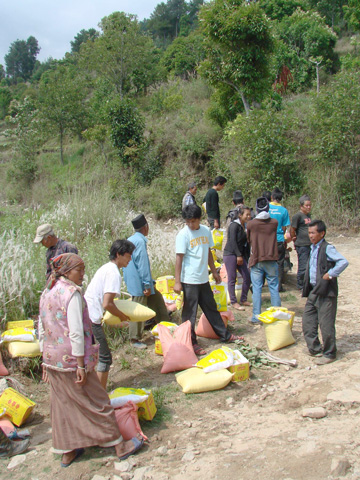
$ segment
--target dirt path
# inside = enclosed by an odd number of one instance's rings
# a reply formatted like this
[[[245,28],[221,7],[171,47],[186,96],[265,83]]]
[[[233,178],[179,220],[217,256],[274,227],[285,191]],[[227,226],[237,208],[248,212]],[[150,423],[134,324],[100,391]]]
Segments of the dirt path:
[[[340,237],[329,238],[351,263],[340,279],[337,322],[338,360],[334,363],[320,367],[314,366],[313,359],[304,354],[305,345],[301,333],[301,314],[305,302],[291,285],[282,296],[284,305],[295,309],[297,315],[294,325],[296,344],[275,353],[280,357],[298,360],[298,367],[294,369],[284,366],[274,369],[261,369],[253,372],[249,381],[231,385],[219,392],[186,396],[178,390],[173,374],[160,375],[161,357],[154,356],[153,345],[141,356],[130,347],[118,353],[111,379],[114,385],[132,386],[137,385],[162,387],[164,398],[158,421],[143,427],[150,440],[150,444],[128,462],[128,472],[115,471],[113,450],[89,449],[83,459],[66,470],[60,469],[58,458],[51,453],[51,436],[47,387],[27,381],[25,387],[38,403],[37,414],[29,427],[32,434],[32,448],[23,464],[11,471],[7,470],[8,460],[0,460],[1,479],[66,479],[91,480],[96,474],[106,479],[153,479],[159,480],[226,479],[308,480],[335,479],[346,475],[347,479],[360,480],[360,427],[359,422],[360,400],[360,336],[358,325],[360,307],[359,282],[360,261],[359,237]],[[265,347],[266,343],[262,327],[254,327],[248,324],[248,313],[237,313],[235,330],[244,334],[250,343]],[[303,408],[324,407],[326,416],[316,420],[302,416]],[[203,346],[218,347],[216,341],[202,341]],[[288,280],[294,285],[296,265]]]

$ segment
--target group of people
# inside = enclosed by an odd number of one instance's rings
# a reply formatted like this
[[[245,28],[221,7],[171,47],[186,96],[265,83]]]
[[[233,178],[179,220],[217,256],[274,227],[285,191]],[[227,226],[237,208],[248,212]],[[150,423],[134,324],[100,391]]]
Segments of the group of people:
[[[229,211],[226,220],[226,232],[224,236],[223,259],[226,268],[229,294],[232,307],[238,310],[242,310],[251,305],[246,298],[252,284],[253,313],[250,320],[251,324],[261,324],[258,317],[261,312],[261,297],[263,285],[266,279],[269,289],[272,306],[282,306],[279,292],[283,292],[285,254],[288,242],[293,240],[298,258],[297,287],[307,299],[301,324],[309,355],[319,357],[314,361],[318,365],[324,365],[335,361],[337,352],[336,345],[335,325],[338,291],[337,278],[348,265],[347,260],[331,245],[325,241],[326,226],[322,220],[311,220],[311,199],[307,194],[299,198],[300,208],[290,221],[289,213],[282,204],[283,194],[280,189],[274,188],[273,192],[264,192],[256,201],[255,212],[245,204],[241,190],[235,190],[233,197],[233,209]],[[210,229],[220,228],[219,191],[223,190],[227,179],[218,175],[204,198],[204,204]],[[189,219],[189,205],[196,205],[196,183],[190,183],[183,200],[183,218]],[[239,303],[235,294],[235,284],[238,271],[243,279],[240,301]],[[194,246],[190,244],[188,256],[191,257]],[[321,345],[318,334],[320,328],[323,345]],[[198,230],[205,237],[199,221]],[[188,287],[183,284],[184,293]],[[180,291],[179,284],[176,291]],[[190,224],[185,220],[190,229]],[[208,317],[211,324],[212,319]]]

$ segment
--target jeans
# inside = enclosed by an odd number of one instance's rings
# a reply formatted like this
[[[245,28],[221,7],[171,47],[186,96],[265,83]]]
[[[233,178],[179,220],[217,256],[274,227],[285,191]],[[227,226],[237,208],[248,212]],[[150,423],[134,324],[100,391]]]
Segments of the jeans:
[[[247,302],[247,297],[251,282],[249,269],[247,263],[245,259],[243,259],[243,265],[237,265],[237,259],[236,255],[225,255],[223,258],[226,267],[228,282],[228,288],[230,299],[231,304],[237,303],[237,299],[235,294],[236,272],[239,271],[243,278],[242,288],[240,302]]]
[[[304,278],[306,270],[307,264],[310,254],[310,245],[308,246],[297,246],[296,249],[297,254],[298,258],[297,284],[297,288],[301,290],[303,289]]]
[[[278,266],[276,261],[262,261],[252,266],[250,271],[253,290],[252,301],[253,299],[253,315],[251,321],[257,323],[258,321],[258,316],[261,312],[261,296],[264,278],[266,278],[271,297],[271,306],[281,306],[281,301],[278,289]]]

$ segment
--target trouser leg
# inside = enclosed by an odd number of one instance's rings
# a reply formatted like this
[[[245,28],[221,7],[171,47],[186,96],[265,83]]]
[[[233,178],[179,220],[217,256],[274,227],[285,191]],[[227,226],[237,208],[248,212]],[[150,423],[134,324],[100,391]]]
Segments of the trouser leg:
[[[253,302],[253,312],[252,321],[258,322],[258,316],[261,312],[261,298],[262,290],[264,279],[264,272],[261,266],[261,262],[259,262],[251,267],[250,272],[251,280],[253,288],[253,292],[252,296]]]
[[[182,321],[183,323],[190,319],[191,325],[191,337],[193,345],[197,343],[196,338],[195,329],[197,310],[199,302],[199,285],[190,284],[182,283],[182,287],[184,296],[184,300],[182,312]]]
[[[235,293],[236,274],[237,270],[237,257],[234,255],[227,255],[223,257],[223,259],[226,267],[228,284],[228,288],[230,300],[231,305],[232,304],[237,303],[237,299]]]
[[[317,296],[310,293],[305,306],[304,313],[303,311],[302,326],[303,333],[308,349],[312,354],[321,353],[321,345],[318,336],[318,324],[319,326],[318,315]]]
[[[267,262],[262,262],[266,277],[271,298],[271,306],[281,306],[281,301],[278,289],[278,267],[277,262],[273,261],[265,261]]]
[[[279,283],[278,287],[279,291],[282,291],[282,284],[284,280],[283,278],[284,274],[284,264],[285,256],[286,246],[285,242],[279,242],[277,243],[278,249],[278,257],[279,257],[277,262],[278,266],[278,278]]]
[[[162,295],[155,287],[155,292],[154,294],[147,297],[147,306],[151,309],[155,311],[156,315],[155,320],[156,318],[156,323],[159,323],[165,321],[169,321],[169,315]]]
[[[97,372],[108,372],[112,363],[112,357],[102,325],[98,324],[92,323],[92,331],[96,341],[99,343],[99,360],[96,368]]]
[[[129,322],[129,334],[130,340],[141,340],[143,334],[145,323],[146,322]],[[133,296],[131,300],[145,306],[148,306],[148,297],[144,296]]]
[[[337,297],[318,297],[318,319],[322,338],[323,342],[323,356],[330,358],[335,358],[337,350],[336,347],[336,338],[335,323],[337,307]]]
[[[225,326],[222,318],[220,314],[217,309],[216,303],[209,282],[199,285],[199,304],[202,310],[214,331],[219,337],[221,341],[225,342],[230,339],[231,335]]]
[[[241,302],[245,302],[247,301],[247,297],[250,287],[251,283],[250,272],[248,266],[248,265],[245,259],[243,259],[243,264],[239,266],[237,266],[238,271],[241,273],[243,280],[241,295],[241,299],[240,300]]]
[[[298,264],[297,281],[297,285],[298,289],[302,289],[303,288],[304,278],[309,257],[310,253],[310,246],[304,246],[300,247],[296,247],[296,249],[298,257]]]

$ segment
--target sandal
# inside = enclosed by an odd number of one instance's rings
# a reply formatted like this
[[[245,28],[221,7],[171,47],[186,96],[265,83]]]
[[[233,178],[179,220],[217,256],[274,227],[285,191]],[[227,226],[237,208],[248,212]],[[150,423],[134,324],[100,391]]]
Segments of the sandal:
[[[144,443],[144,439],[142,438],[141,440],[136,437],[130,438],[134,445],[134,449],[130,452],[120,457],[119,456],[119,460],[124,460],[128,458],[130,456],[134,454],[142,447]]]
[[[80,448],[75,450],[75,452],[76,452],[74,457],[69,463],[65,463],[61,462],[61,466],[62,468],[66,468],[68,467],[77,459],[83,454],[85,450],[82,448]]]
[[[229,339],[228,339],[226,343],[234,343],[239,344],[244,343],[245,339],[243,338],[245,337],[239,336],[232,334]]]
[[[245,308],[244,307],[239,305],[238,303],[233,303],[235,304],[231,304],[231,307],[239,311],[245,311]]]
[[[194,344],[193,347],[194,353],[198,356],[202,356],[207,354],[207,352],[198,344]]]

